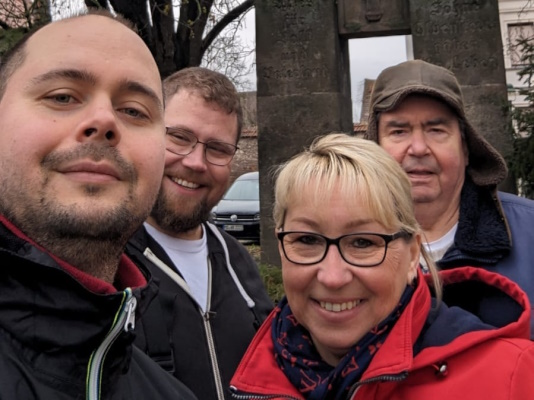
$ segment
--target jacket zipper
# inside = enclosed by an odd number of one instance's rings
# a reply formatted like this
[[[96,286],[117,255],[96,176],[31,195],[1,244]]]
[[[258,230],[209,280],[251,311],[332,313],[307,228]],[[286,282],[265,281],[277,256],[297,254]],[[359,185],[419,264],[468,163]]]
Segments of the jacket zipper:
[[[232,393],[232,398],[239,400],[260,400],[279,399],[283,398],[289,400],[301,400],[301,398],[294,397],[289,395],[281,394],[276,394],[264,395],[256,394],[241,392],[234,386],[229,386]]]
[[[213,365],[213,373],[217,394],[218,399],[223,400],[225,399],[221,375],[220,377],[218,361],[216,354],[215,347],[211,325],[210,318],[211,314],[208,310],[208,312],[204,313],[203,318],[205,330],[206,332],[207,342],[210,358]]]
[[[299,400],[301,399],[286,395],[279,394],[263,395],[240,392],[238,390],[235,386],[231,386],[230,389],[232,393],[232,398],[239,400],[266,400],[278,398],[282,398],[290,400]],[[404,373],[393,375],[384,375],[372,378],[359,382],[352,386],[347,399],[353,399],[357,392],[360,387],[364,384],[372,383],[378,381],[400,381],[404,380],[408,376],[408,372],[402,372]]]
[[[360,387],[365,384],[376,382],[390,382],[401,381],[407,378],[409,372],[405,371],[401,373],[393,375],[383,375],[361,381],[353,385],[348,394],[347,399],[354,400],[357,393]]]
[[[208,288],[206,310],[203,314],[203,318],[207,341],[210,358],[213,366],[213,374],[218,400],[225,400],[224,390],[215,348],[215,343],[211,326],[211,315],[213,314],[211,311],[212,283],[212,270],[211,261],[208,255],[207,261],[208,267]],[[201,308],[199,309],[202,313]]]
[[[135,311],[137,304],[137,300],[133,294],[131,288],[126,288],[123,293],[123,301],[115,316],[114,321],[107,335],[99,346],[92,354],[89,360],[86,387],[86,400],[99,400],[101,397],[101,380],[105,358],[110,348],[123,330],[127,333],[135,328]]]
[[[210,319],[212,314],[211,309],[211,303],[212,289],[211,285],[212,281],[212,268],[209,256],[207,260],[208,268],[208,292],[207,297],[206,312],[204,312],[190,292],[189,287],[183,278],[175,271],[161,260],[147,247],[143,253],[150,261],[164,272],[187,293],[192,300],[197,304],[197,308],[202,318],[207,340],[209,356],[213,366],[212,371],[218,400],[225,400],[224,390],[215,348],[215,343],[212,332]]]

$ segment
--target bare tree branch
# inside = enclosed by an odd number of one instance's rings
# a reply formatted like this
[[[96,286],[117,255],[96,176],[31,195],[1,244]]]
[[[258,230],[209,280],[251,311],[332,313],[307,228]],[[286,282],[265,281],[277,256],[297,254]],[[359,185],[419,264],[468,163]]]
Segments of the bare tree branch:
[[[152,52],[162,76],[165,77],[179,69],[191,66],[204,65],[221,72],[230,77],[237,86],[245,87],[248,74],[253,66],[253,45],[244,44],[239,37],[245,14],[252,8],[256,0],[83,0],[82,5],[88,8],[106,8],[121,14],[134,23],[140,35]],[[55,18],[68,17],[80,11],[79,2],[72,0],[0,0],[0,29],[8,30],[19,26],[23,31],[46,21],[46,15],[40,13],[45,9],[41,5],[50,3]],[[175,18],[173,2],[179,2],[179,13]],[[11,35],[8,42],[16,41],[19,36]]]
[[[245,0],[245,1],[230,11],[214,25],[212,29],[206,35],[203,41],[201,51],[203,55],[207,48],[211,45],[214,40],[229,24],[242,15],[247,12],[250,8],[254,6],[255,0]]]

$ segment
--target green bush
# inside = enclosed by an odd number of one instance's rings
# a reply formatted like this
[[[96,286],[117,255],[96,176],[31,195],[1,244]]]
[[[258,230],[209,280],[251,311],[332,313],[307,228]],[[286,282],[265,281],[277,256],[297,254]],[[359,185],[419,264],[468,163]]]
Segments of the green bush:
[[[268,293],[274,304],[278,304],[284,295],[284,291],[283,287],[282,278],[281,268],[275,266],[259,263],[260,276],[261,275]]]
[[[258,265],[260,274],[268,293],[274,304],[278,303],[284,295],[281,269],[277,266],[261,263],[261,246],[254,244],[249,244],[245,246]]]
[[[529,198],[534,199],[534,137],[531,132],[527,137],[518,137],[514,138],[513,149],[513,155],[509,162],[510,171],[517,180],[519,192],[522,196]]]

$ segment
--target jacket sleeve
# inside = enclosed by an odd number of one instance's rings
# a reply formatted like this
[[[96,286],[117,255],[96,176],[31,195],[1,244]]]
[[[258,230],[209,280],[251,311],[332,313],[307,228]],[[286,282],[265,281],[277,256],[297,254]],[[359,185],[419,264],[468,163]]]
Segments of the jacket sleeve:
[[[509,400],[521,400],[534,399],[534,342],[531,342],[531,345],[522,352],[519,357],[514,371],[512,375],[512,379],[510,385],[510,393]]]

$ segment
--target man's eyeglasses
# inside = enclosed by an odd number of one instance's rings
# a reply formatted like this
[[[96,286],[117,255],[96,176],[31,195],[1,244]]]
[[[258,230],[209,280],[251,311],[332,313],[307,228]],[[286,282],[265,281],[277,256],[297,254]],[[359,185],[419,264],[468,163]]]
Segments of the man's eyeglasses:
[[[229,164],[238,148],[238,147],[232,144],[215,140],[210,140],[206,142],[201,142],[193,133],[181,128],[168,127],[166,128],[167,138],[167,150],[175,154],[184,156],[192,153],[198,143],[203,144],[206,161],[214,165],[223,166]]]
[[[329,238],[323,235],[317,233],[297,231],[284,231],[276,234],[281,243],[284,254],[287,259],[294,264],[307,265],[315,264],[320,262],[326,257],[331,245],[335,245],[338,249],[343,259],[349,264],[360,267],[371,267],[379,265],[384,261],[387,251],[387,247],[390,242],[400,238],[407,238],[412,237],[410,233],[404,231],[400,231],[391,235],[385,234],[363,232],[344,235],[337,238]]]

